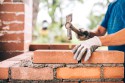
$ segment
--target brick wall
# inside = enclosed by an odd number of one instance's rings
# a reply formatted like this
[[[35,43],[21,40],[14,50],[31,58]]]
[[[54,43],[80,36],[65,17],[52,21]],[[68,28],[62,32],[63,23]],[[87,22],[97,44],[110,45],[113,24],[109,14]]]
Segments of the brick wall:
[[[67,45],[57,45],[53,44],[55,45],[39,45],[42,47],[36,47],[39,46],[32,45],[32,49],[36,49],[38,48],[40,50],[35,50],[29,58],[29,54],[25,54],[25,57],[22,58],[21,56],[9,59],[0,63],[0,76],[1,82],[4,80],[10,79],[9,81],[13,83],[19,83],[17,82],[26,83],[31,82],[40,83],[124,83],[124,53],[119,51],[97,51],[93,53],[91,59],[88,60],[90,61],[84,62],[84,60],[79,61],[79,62],[73,59],[74,54],[73,54],[71,50],[70,51],[72,45],[71,44],[69,49],[68,47],[69,47],[68,43]],[[49,48],[53,46],[55,46],[55,48]],[[60,50],[56,50],[57,48],[61,48]],[[28,55],[28,60],[24,58],[27,58]],[[7,64],[6,66],[2,64]]]
[[[32,35],[32,0],[25,0],[25,2],[20,2],[23,0],[4,0],[6,1],[2,4],[0,4],[0,60],[2,60],[15,56],[24,52],[28,51],[29,45],[31,41]]]

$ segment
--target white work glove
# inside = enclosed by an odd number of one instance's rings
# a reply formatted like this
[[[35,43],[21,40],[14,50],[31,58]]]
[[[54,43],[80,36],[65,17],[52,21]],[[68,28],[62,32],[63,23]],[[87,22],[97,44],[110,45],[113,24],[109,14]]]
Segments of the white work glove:
[[[80,40],[86,40],[90,38],[90,32],[84,29],[85,28],[80,28],[79,30],[80,34],[81,34],[83,35],[76,34],[76,37]]]
[[[93,51],[94,52],[99,46],[103,45],[102,44],[100,40],[97,36],[94,36],[94,37],[84,41],[79,45],[75,46],[72,51],[73,51],[74,55],[74,59],[78,60],[78,61],[82,59],[83,55],[85,56],[84,61],[87,61],[90,57]]]

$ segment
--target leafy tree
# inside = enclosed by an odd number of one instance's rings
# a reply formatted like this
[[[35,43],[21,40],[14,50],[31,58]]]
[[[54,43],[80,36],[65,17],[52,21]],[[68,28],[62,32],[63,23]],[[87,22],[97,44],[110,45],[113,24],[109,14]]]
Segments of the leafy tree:
[[[71,42],[67,40],[66,35],[62,29],[62,27],[65,23],[65,20],[63,16],[63,9],[68,8],[66,7],[70,5],[69,4],[64,6],[63,2],[65,2],[65,0],[32,0],[34,1],[33,4],[34,2],[33,8],[34,12],[33,10],[33,20],[34,18],[33,25],[34,25],[33,36],[35,41],[33,42],[42,43],[48,43],[52,42],[54,43]],[[39,11],[39,8],[38,7],[40,3],[43,3],[44,5],[44,7],[46,7],[48,11],[48,13],[52,21],[48,28],[48,34],[45,35],[41,35],[41,28],[37,27],[39,26],[35,26],[36,24],[36,18]],[[88,17],[88,18],[90,21],[90,25],[88,27],[91,29],[95,28],[97,26],[104,16],[104,14],[102,14],[98,15],[98,16],[94,14],[94,11],[91,11],[91,12]],[[84,3],[84,0],[68,0],[69,2],[73,4],[74,3],[75,5],[75,2]],[[105,7],[105,4],[99,2],[97,3],[92,7],[99,5],[97,6],[99,6],[103,8]],[[61,16],[59,17],[56,16],[57,11],[59,11]],[[107,0],[107,5],[109,2],[109,0]],[[57,19],[58,17],[58,21]],[[50,41],[51,40],[53,41]]]
[[[93,29],[101,22],[104,17],[105,14],[103,13],[101,14],[100,12],[100,15],[95,15],[94,13],[96,12],[92,11],[91,12],[88,17],[89,21],[90,19],[90,23],[89,27],[88,25],[89,29]],[[94,6],[102,7],[104,11],[105,6],[109,4],[109,0],[107,0],[107,3],[105,4],[101,2],[95,3],[93,7],[94,9]]]

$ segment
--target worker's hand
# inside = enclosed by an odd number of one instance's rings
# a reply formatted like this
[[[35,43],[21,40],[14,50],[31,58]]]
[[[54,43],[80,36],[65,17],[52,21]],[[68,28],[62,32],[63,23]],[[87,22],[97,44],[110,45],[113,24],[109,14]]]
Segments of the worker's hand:
[[[99,46],[103,45],[102,44],[100,40],[97,36],[94,37],[84,41],[79,45],[75,46],[72,51],[73,51],[74,55],[74,59],[78,60],[78,61],[82,59],[83,55],[85,56],[84,61],[87,61],[90,57],[93,51],[94,52]]]
[[[79,30],[79,34],[76,34],[76,37],[80,40],[86,40],[90,38],[89,36],[90,34],[91,33],[83,28],[80,28]]]

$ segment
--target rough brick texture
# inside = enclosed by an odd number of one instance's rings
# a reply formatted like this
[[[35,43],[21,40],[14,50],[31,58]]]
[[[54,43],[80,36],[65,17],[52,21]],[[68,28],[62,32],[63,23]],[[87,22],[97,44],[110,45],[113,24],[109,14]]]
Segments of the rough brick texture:
[[[5,3],[1,5],[0,6],[0,11],[11,12],[24,12],[24,4],[22,3]]]
[[[32,0],[26,0],[27,4],[26,5],[24,0],[24,3],[19,0],[4,0],[6,1],[2,4],[0,4],[0,34],[1,32],[0,37],[0,52],[2,53],[0,57],[3,57],[1,58],[0,59],[0,60],[4,60],[11,57],[15,56],[19,54],[19,52],[25,52],[29,50],[29,44],[31,43],[32,39]]]
[[[104,78],[124,78],[124,67],[104,67]]]
[[[5,59],[13,57],[23,53],[24,52],[0,52],[0,58],[1,60],[5,60]]]
[[[9,77],[8,72],[8,68],[0,68],[0,79],[8,79],[8,75]]]
[[[85,62],[87,63],[124,63],[124,52],[114,51],[97,51],[99,52],[94,52],[88,61],[88,62]],[[85,63],[84,61],[84,59],[82,59],[82,63]]]
[[[94,68],[88,67],[84,68],[58,68],[57,71],[57,78],[64,79],[77,79],[90,78],[100,78],[100,68],[98,67]]]
[[[12,23],[8,24],[2,24],[4,25],[0,26],[0,30],[2,30],[5,31],[3,30],[10,31],[23,31],[24,29],[24,23]]]
[[[71,50],[39,50],[34,52],[33,61],[35,63],[76,63],[77,61],[73,59],[73,55],[74,55]],[[82,63],[124,63],[124,54],[123,52],[115,51],[97,51],[99,52],[95,52],[91,55],[93,56],[88,60],[90,61],[84,62],[84,60],[82,60]]]
[[[3,13],[5,14],[0,13],[0,19],[3,21],[24,21],[24,14],[17,14],[17,15],[14,13]]]
[[[0,50],[3,51],[23,51],[24,49],[24,42],[15,42],[17,43],[13,42],[14,43],[10,42],[8,43],[6,42],[0,42],[0,47],[1,45]]]
[[[0,80],[3,79],[8,79],[9,77],[9,68],[19,63],[21,63],[21,61],[26,60],[31,60],[31,57],[33,53],[32,52],[28,52],[23,54],[22,54],[12,58],[8,59],[4,61],[0,62]]]
[[[0,62],[0,79],[8,79],[9,73],[9,67],[15,64],[15,63],[19,63],[19,61],[2,61],[4,62]]]
[[[83,62],[75,63],[62,63],[56,59],[55,58],[68,58],[70,59],[71,57],[67,56],[71,54],[71,50],[50,50],[42,50],[42,56],[47,56],[48,58],[40,57],[38,58],[43,58],[43,61],[45,58],[46,63],[37,64],[32,63],[31,59],[33,54],[33,52],[31,53],[26,53],[12,58],[2,62],[1,64],[0,62],[0,79],[3,80],[3,79],[5,80],[9,79],[14,83],[22,82],[23,83],[32,82],[30,81],[37,83],[41,82],[44,83],[74,83],[96,83],[125,83],[123,82],[124,74],[124,67],[123,63],[125,62],[119,63],[97,63],[91,63],[87,62],[87,64],[81,63]],[[52,58],[53,56],[55,61],[59,62],[59,63],[54,64],[56,63],[52,61],[54,60],[52,59],[49,59],[48,54],[50,56],[51,54],[51,58]],[[124,53],[122,53],[116,52],[116,57],[118,53],[119,55],[124,55]],[[65,51],[65,53],[67,53],[66,57],[62,54]],[[103,51],[104,53],[102,54],[110,54],[106,52],[108,51]],[[63,59],[64,62],[68,60],[68,59]],[[52,62],[52,63],[47,63],[47,60],[51,62]],[[100,53],[100,51],[97,51],[96,54]],[[38,53],[40,52],[38,51],[34,51]],[[68,52],[70,53],[68,55],[67,51]],[[41,56],[41,53],[40,55],[37,56]],[[60,51],[60,55],[59,53]],[[73,55],[72,53],[71,55]],[[64,57],[61,57],[62,56]]]
[[[12,79],[16,79],[29,80],[52,80],[53,78],[53,70],[50,68],[33,68],[19,67],[15,67],[14,69],[14,66],[11,70],[12,74]]]
[[[73,53],[71,51],[65,50],[38,50],[34,52],[33,61],[33,63],[77,63],[77,61],[73,59]]]
[[[76,45],[72,44],[31,44],[29,49],[31,50],[29,51],[35,51],[36,50],[43,49],[46,50],[44,49],[49,50],[47,49],[52,50],[70,50]]]
[[[18,34],[14,33],[16,34],[5,34],[1,36],[0,35],[0,40],[5,41],[23,41],[24,39],[24,34],[22,33],[16,33]]]

